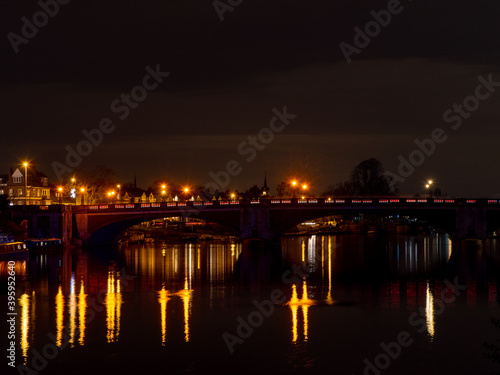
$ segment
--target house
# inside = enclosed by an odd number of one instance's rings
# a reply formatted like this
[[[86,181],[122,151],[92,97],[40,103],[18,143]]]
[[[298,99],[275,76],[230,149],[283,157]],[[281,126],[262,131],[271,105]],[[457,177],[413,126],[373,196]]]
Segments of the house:
[[[48,181],[48,177],[43,173],[37,170],[35,163],[30,163],[29,165],[13,170],[11,167],[5,189],[0,186],[0,193],[3,189],[13,205],[48,205],[52,204],[51,193],[50,195],[51,187]],[[27,178],[25,180],[25,174],[27,174]]]
[[[7,183],[9,179],[9,175],[0,175],[0,195],[3,195],[7,193]]]
[[[121,188],[121,194],[118,200],[122,203],[145,203],[147,200],[146,195],[146,191],[142,189],[137,187],[135,182],[132,184],[127,184]]]

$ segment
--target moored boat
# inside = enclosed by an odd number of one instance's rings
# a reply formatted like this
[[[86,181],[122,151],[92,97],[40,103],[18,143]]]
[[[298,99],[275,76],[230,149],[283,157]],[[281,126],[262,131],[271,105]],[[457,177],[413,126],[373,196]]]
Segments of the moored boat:
[[[0,259],[10,259],[18,257],[26,256],[28,253],[28,249],[25,242],[7,242],[5,243],[0,243]]]
[[[26,240],[26,245],[28,249],[32,249],[46,247],[61,245],[62,245],[62,240],[58,238],[46,238],[44,239],[30,239]]]

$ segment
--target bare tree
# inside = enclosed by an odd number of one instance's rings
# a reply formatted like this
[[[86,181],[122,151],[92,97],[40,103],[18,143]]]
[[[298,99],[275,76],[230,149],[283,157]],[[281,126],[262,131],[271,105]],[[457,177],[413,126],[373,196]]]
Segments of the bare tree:
[[[75,171],[75,180],[74,182],[70,180],[66,185],[65,191],[70,191],[74,188],[77,194],[81,194],[80,192],[82,188],[84,189],[85,201],[89,204],[101,203],[109,201],[108,192],[116,190],[119,179],[115,171],[109,168],[102,166],[97,166],[92,169],[86,169],[80,168]]]
[[[352,169],[349,180],[339,183],[335,187],[331,187],[321,195],[354,196],[374,196],[397,195],[399,191],[391,176],[385,175],[385,171],[381,162],[374,158],[363,161]]]

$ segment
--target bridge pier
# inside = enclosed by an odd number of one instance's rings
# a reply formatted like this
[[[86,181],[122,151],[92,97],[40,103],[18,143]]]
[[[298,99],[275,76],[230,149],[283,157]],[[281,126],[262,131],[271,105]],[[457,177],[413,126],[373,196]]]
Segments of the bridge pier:
[[[247,206],[240,209],[240,239],[257,238],[267,240],[271,240],[274,236],[271,230],[270,209],[267,205],[259,206]]]
[[[456,236],[459,240],[471,238],[484,240],[488,238],[487,223],[487,209],[484,207],[466,207],[462,206],[457,208],[456,215]]]
[[[73,237],[83,242],[84,243],[90,236],[89,230],[88,227],[88,216],[85,212],[84,214],[78,213],[74,213],[73,217],[74,227],[74,232],[73,230],[74,235]]]
[[[73,216],[71,211],[66,209],[62,212],[62,220],[61,239],[63,243],[63,244],[68,245],[70,244],[72,237],[72,224]]]

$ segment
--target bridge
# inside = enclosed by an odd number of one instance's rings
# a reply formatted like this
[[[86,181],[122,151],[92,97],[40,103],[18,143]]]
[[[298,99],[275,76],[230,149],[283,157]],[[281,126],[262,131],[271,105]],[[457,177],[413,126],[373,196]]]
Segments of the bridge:
[[[373,197],[371,198],[310,198],[306,199],[286,198],[265,198],[258,200],[214,201],[189,201],[150,203],[116,204],[29,206],[13,206],[16,221],[29,220],[30,236],[37,237],[42,233],[46,236],[60,237],[67,245],[74,239],[81,240],[84,245],[106,245],[115,243],[123,231],[136,224],[160,218],[173,217],[194,218],[222,224],[238,233],[241,238],[279,239],[286,231],[303,222],[317,218],[334,215],[353,214],[374,214],[382,216],[396,215],[413,217],[424,220],[448,233],[455,239],[475,238],[484,240],[500,227],[500,199],[472,199]]]

